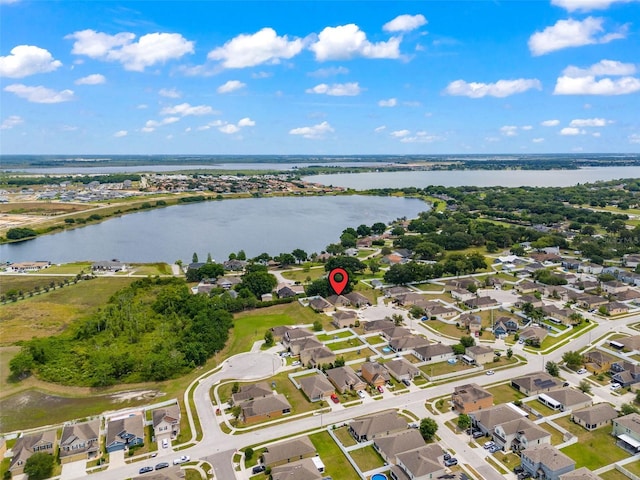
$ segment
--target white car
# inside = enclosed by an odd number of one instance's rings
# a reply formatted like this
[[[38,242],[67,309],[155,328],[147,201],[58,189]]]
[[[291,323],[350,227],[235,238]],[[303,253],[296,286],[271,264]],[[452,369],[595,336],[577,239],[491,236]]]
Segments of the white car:
[[[611,384],[610,388],[615,391],[621,388],[622,386],[622,385],[618,383],[615,383]]]
[[[301,361],[295,361],[291,363],[291,366],[299,366],[301,365]]]
[[[173,460],[173,464],[176,465],[177,465],[191,461],[189,456],[184,455],[180,457]]]
[[[586,374],[587,372],[587,370],[583,368],[580,369],[576,371],[577,374]]]
[[[492,370],[488,370],[487,372],[486,370],[486,375],[493,375],[496,373]]]
[[[169,444],[168,439],[167,440],[166,438],[162,440],[162,447],[164,448],[168,448]]]
[[[364,391],[361,390],[357,392],[357,395],[362,399],[366,398],[365,397],[365,395]]]

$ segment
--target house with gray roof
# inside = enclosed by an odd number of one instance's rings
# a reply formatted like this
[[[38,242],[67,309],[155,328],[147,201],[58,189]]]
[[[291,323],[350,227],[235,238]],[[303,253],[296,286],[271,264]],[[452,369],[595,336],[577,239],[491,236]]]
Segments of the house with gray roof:
[[[586,467],[582,467],[578,469],[571,472],[560,475],[559,480],[602,480],[600,476],[594,473]]]
[[[278,418],[291,412],[291,405],[283,394],[274,394],[269,396],[252,399],[241,404],[241,419],[246,423],[250,423]]]
[[[315,297],[309,301],[309,306],[317,312],[328,312],[336,308],[329,302],[321,297]]]
[[[476,383],[472,383],[455,387],[451,398],[452,407],[459,413],[463,413],[467,414],[471,412],[483,409],[491,408],[493,404],[493,395]]]
[[[545,372],[537,372],[512,379],[511,383],[512,387],[528,396],[544,393],[559,389],[563,387],[563,383],[557,378]]]
[[[533,478],[543,478],[546,480],[560,480],[560,476],[575,469],[575,461],[553,446],[546,444],[542,444],[533,446],[521,451],[521,465]]]
[[[364,329],[365,333],[371,333],[380,331],[395,327],[395,323],[391,320],[387,319],[382,319],[378,320],[374,320],[368,321],[364,323]]]
[[[438,478],[445,475],[446,471],[442,460],[444,452],[438,444],[429,444],[418,449],[402,453],[397,455],[397,466],[410,478],[414,480],[425,480],[434,478]],[[392,470],[392,476],[395,471]]]
[[[237,405],[249,400],[273,395],[273,389],[265,382],[258,382],[260,383],[242,385],[237,393],[232,394],[232,398],[231,402],[233,405]]]
[[[618,439],[617,444],[626,450],[635,454],[640,453],[640,414],[632,413],[631,414],[616,418],[612,420],[613,428],[612,435]]]
[[[326,375],[340,393],[344,393],[349,390],[359,391],[366,389],[366,384],[355,372],[350,366],[346,366],[342,367],[337,367],[326,371]]]
[[[430,344],[429,340],[427,338],[417,335],[409,335],[391,339],[389,342],[389,346],[393,351],[398,352],[409,350],[413,350],[416,348]]]
[[[575,411],[572,412],[571,419],[572,421],[586,429],[591,431],[603,426],[611,424],[612,420],[618,417],[618,413],[609,403],[600,403],[590,407]]]
[[[136,413],[127,417],[111,420],[107,424],[106,445],[106,449],[109,453],[120,450],[124,450],[132,446],[144,444],[144,419],[142,413]]]
[[[539,394],[538,399],[540,402],[553,409],[563,411],[584,408],[592,405],[592,398],[588,395],[578,390],[567,388],[563,388],[561,389]]]
[[[288,348],[292,355],[300,355],[301,352],[305,350],[309,350],[313,348],[318,348],[324,346],[315,336],[311,335],[300,338],[295,339],[288,342]],[[291,332],[287,332],[284,337],[286,338]]]
[[[625,351],[630,351],[640,350],[640,334],[632,336],[621,338],[616,339],[616,342],[623,345]]]
[[[626,360],[619,362],[615,362],[611,364],[612,381],[616,382],[625,387],[635,384],[640,382],[640,366]]]
[[[524,328],[519,334],[519,338],[525,341],[529,340],[530,341],[536,341],[540,344],[546,338],[548,334],[548,329],[544,328],[535,325],[528,327]]]
[[[57,438],[55,429],[28,434],[20,436],[12,448],[13,456],[10,461],[9,470],[14,475],[22,473],[26,462],[34,453],[48,453],[53,455],[55,452],[55,446]]]
[[[299,378],[298,381],[303,392],[311,402],[321,401],[324,398],[331,396],[335,391],[333,386],[324,375],[318,374],[314,375],[309,375]]]
[[[301,365],[316,367],[324,365],[329,365],[334,363],[336,359],[336,354],[326,346],[322,345],[312,348],[305,348],[299,352]]]
[[[405,417],[400,416],[395,410],[388,410],[354,419],[349,425],[349,431],[354,438],[359,442],[364,442],[376,439],[381,436],[389,435],[393,433],[407,429],[408,422]]]
[[[289,328],[283,332],[282,337],[282,341],[284,345],[288,347],[293,341],[300,340],[304,338],[312,337],[315,335],[310,331],[303,328]]]
[[[296,462],[280,465],[272,468],[270,476],[271,480],[321,480],[323,476],[318,469],[312,458],[305,458]]]
[[[97,456],[99,452],[99,439],[100,419],[95,419],[87,422],[65,424],[63,428],[60,443],[59,454],[61,458],[79,454],[85,454],[88,460]]]
[[[551,434],[527,418],[520,418],[499,424],[494,428],[493,435],[493,441],[500,447],[505,450],[511,450],[515,453],[535,445],[547,444],[551,444]]]
[[[316,449],[307,436],[282,442],[268,446],[262,456],[265,466],[274,468],[279,465],[285,464],[311,457],[316,456]]]
[[[176,438],[180,430],[180,408],[177,403],[172,405],[153,410],[152,415],[152,419],[155,436],[157,437],[161,435],[169,433],[172,439]]]
[[[468,413],[474,427],[482,432],[486,435],[491,435],[493,432],[495,427],[499,424],[518,419],[528,417],[528,413],[511,404],[501,404],[493,407]]]
[[[350,310],[341,310],[333,313],[332,318],[332,324],[337,328],[346,328],[354,325],[358,319],[356,311]]]
[[[397,463],[396,456],[401,453],[419,448],[425,446],[425,442],[418,429],[408,429],[386,436],[379,437],[374,440],[373,446],[387,463]]]
[[[361,367],[361,377],[371,385],[375,387],[382,386],[386,384],[386,382],[390,380],[390,375],[387,369],[381,364],[377,362],[364,362]]]
[[[410,381],[414,378],[420,375],[420,370],[412,364],[403,358],[397,358],[390,361],[383,364],[383,365],[388,371],[390,375],[398,381],[406,380]]]
[[[465,355],[473,360],[474,364],[481,365],[492,362],[494,357],[494,351],[491,347],[484,345],[474,345],[465,349]]]
[[[358,292],[352,292],[343,295],[350,301],[352,306],[354,306],[358,308],[362,307],[366,305],[371,305],[371,301],[364,295]]]
[[[430,363],[436,363],[445,361],[455,356],[452,346],[441,343],[436,343],[425,346],[414,348],[414,355],[423,362]]]

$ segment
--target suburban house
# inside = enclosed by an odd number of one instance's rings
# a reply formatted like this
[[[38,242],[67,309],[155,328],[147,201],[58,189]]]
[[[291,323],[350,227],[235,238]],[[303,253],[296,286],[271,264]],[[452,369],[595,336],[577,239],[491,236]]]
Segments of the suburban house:
[[[635,300],[639,298],[640,298],[640,293],[636,290],[632,290],[630,289],[628,290],[615,295],[616,300],[620,302],[625,302]]]
[[[531,446],[521,452],[521,465],[532,477],[539,478],[543,478],[546,480],[560,480],[560,475],[567,473],[575,469],[575,461],[553,446],[546,444]]]
[[[626,304],[619,302],[610,302],[604,306],[605,310],[608,315],[619,315],[628,313],[629,308]]]
[[[585,368],[592,373],[597,374],[608,372],[611,368],[611,364],[617,359],[614,356],[598,350],[591,350],[582,355]]]
[[[392,328],[388,328],[381,330],[381,334],[384,338],[390,342],[395,339],[396,339],[413,335],[410,330],[406,328],[397,326],[394,325]]]
[[[398,381],[404,381],[402,380],[410,381],[414,378],[420,375],[420,370],[408,361],[403,358],[398,358],[382,364],[388,371],[391,376]]]
[[[618,418],[618,413],[612,406],[607,403],[601,403],[576,411],[572,412],[571,420],[575,423],[590,431],[605,425],[609,425],[613,419]]]
[[[406,336],[394,338],[388,344],[391,349],[395,352],[399,352],[409,350],[414,350],[416,348],[428,345],[430,343],[428,339],[424,337],[417,335],[410,335]]]
[[[377,332],[395,327],[395,323],[391,320],[387,319],[383,319],[379,320],[375,320],[369,321],[364,323],[364,329],[365,333],[370,333]]]
[[[288,342],[286,342],[286,337],[292,333],[291,330],[285,334],[285,339],[283,342],[288,348],[292,355],[299,355],[301,351],[310,349],[314,348],[323,347],[323,344],[313,335],[295,339]]]
[[[577,304],[581,307],[585,309],[594,309],[599,307],[608,303],[608,299],[595,295],[583,295],[577,298]]]
[[[538,372],[516,378],[511,381],[512,387],[528,396],[534,395],[559,389],[563,387],[563,383],[557,378],[545,372]]]
[[[33,262],[23,262],[11,263],[7,268],[7,272],[14,272],[21,273],[37,271],[47,268],[51,266],[51,262],[47,261],[37,261]]]
[[[437,444],[429,444],[418,449],[402,453],[397,455],[397,464],[392,468],[390,473],[391,477],[397,480],[408,478],[415,480],[424,480],[442,477],[446,472],[442,459],[445,451]],[[406,476],[401,476],[403,472]]]
[[[528,281],[524,281],[514,286],[514,290],[520,294],[532,294],[537,291],[542,287],[535,283]]]
[[[389,297],[397,297],[397,296],[413,292],[411,289],[405,286],[392,286],[394,287],[389,287],[384,290],[385,295]]]
[[[111,272],[126,271],[128,266],[124,263],[116,260],[112,260],[110,261],[102,261],[96,262],[92,264],[92,270],[102,272]],[[42,263],[41,261],[37,263]]]
[[[229,290],[236,285],[240,284],[242,281],[239,276],[221,276],[216,281],[216,285],[226,290]]]
[[[640,335],[631,336],[617,339],[616,338],[616,342],[623,345],[624,350],[629,351],[640,350]]]
[[[223,266],[224,270],[229,271],[242,271],[246,268],[247,264],[247,262],[242,260],[235,259],[231,259],[223,262]]]
[[[505,336],[517,332],[519,328],[517,321],[509,317],[499,317],[493,327],[493,332],[496,337]]]
[[[279,298],[289,298],[305,294],[304,286],[300,285],[295,285],[283,284],[285,285],[280,285],[276,288],[276,292]]]
[[[371,301],[367,297],[362,294],[358,292],[352,292],[343,295],[348,299],[352,306],[359,308],[367,305],[371,305]]]
[[[35,453],[43,452],[53,454],[55,453],[56,436],[56,430],[48,430],[41,432],[23,435],[17,439],[15,444],[12,448],[13,454],[9,468],[14,476],[22,472],[27,459]]]
[[[302,377],[298,380],[302,390],[307,397],[312,402],[321,401],[322,399],[330,396],[336,392],[332,384],[328,381],[324,375],[317,374],[315,375],[310,375]]]
[[[381,436],[387,435],[407,429],[408,422],[405,418],[401,416],[394,410],[389,410],[354,419],[349,425],[349,431],[354,438],[359,442],[365,442],[376,439]]]
[[[154,432],[156,438],[164,434],[170,433],[170,439],[175,439],[179,433],[180,429],[180,408],[177,403],[170,406],[153,410],[152,417]]]
[[[518,298],[515,303],[515,306],[522,309],[524,305],[528,303],[532,305],[535,308],[539,308],[543,306],[543,303],[541,299],[539,299],[533,295],[523,295]]]
[[[269,396],[257,398],[241,403],[241,419],[246,423],[250,423],[278,418],[291,412],[291,406],[285,396],[281,394],[273,394]]]
[[[482,345],[474,345],[476,346],[467,347],[465,350],[465,355],[470,358],[473,359],[473,363],[480,365],[492,362],[494,357],[494,350],[490,347]]]
[[[433,344],[420,347],[414,349],[414,355],[423,362],[434,363],[445,361],[455,356],[452,347],[448,345],[440,343],[435,343]]]
[[[502,404],[489,408],[475,411],[468,414],[472,422],[471,424],[486,435],[491,435],[498,424],[522,418],[528,417],[528,413],[521,409],[510,403]]]
[[[384,386],[388,380],[389,382],[390,376],[388,371],[382,364],[375,362],[364,362],[361,367],[361,377],[367,382],[371,385],[375,387]]]
[[[486,308],[498,305],[498,302],[494,299],[490,297],[486,296],[482,296],[480,297],[475,297],[468,300],[464,301],[464,305],[471,309],[479,309]]]
[[[336,328],[340,329],[349,327],[354,325],[358,318],[356,312],[351,310],[346,311],[338,311],[333,313],[331,322]]]
[[[611,364],[612,381],[618,383],[624,387],[627,387],[633,384],[640,382],[640,366],[627,361],[623,361],[621,362],[615,362]]]
[[[413,305],[423,306],[428,300],[424,295],[414,292],[403,294],[395,297],[395,302],[400,305],[405,306],[415,306]]]
[[[273,395],[273,391],[269,385],[265,382],[261,382],[254,384],[242,385],[237,393],[232,394],[231,403],[233,405],[237,405],[246,401]]]
[[[548,334],[547,329],[534,325],[535,326],[530,326],[522,330],[519,334],[519,338],[525,341],[529,340],[530,341],[536,341],[541,344]]]
[[[419,448],[425,446],[425,442],[420,433],[417,429],[408,429],[386,436],[379,437],[374,440],[373,445],[385,462],[392,464],[397,462],[396,456],[401,453]]]
[[[307,458],[312,457],[316,455],[316,449],[307,437],[301,437],[268,446],[262,456],[264,465],[272,468],[277,466],[290,463]]]
[[[467,414],[471,412],[492,407],[493,405],[493,395],[489,392],[475,383],[472,383],[454,388],[451,399],[452,407],[459,413]]]
[[[457,288],[453,288],[450,292],[452,298],[461,302],[464,302],[471,299],[475,297],[475,294],[465,289]]]
[[[335,307],[347,307],[351,305],[351,303],[348,298],[342,295],[330,295],[332,296],[328,296],[325,300]]]
[[[95,419],[88,422],[65,424],[63,428],[60,443],[59,456],[63,458],[79,454],[84,454],[88,460],[95,457],[99,454],[99,439],[100,419]]]
[[[425,312],[428,317],[432,317],[438,320],[444,320],[452,318],[459,314],[458,310],[440,305],[430,305],[427,307],[425,307]]]
[[[625,254],[624,256],[623,254],[623,259],[625,266],[635,269],[640,263],[640,255],[636,254]]]
[[[592,398],[588,395],[578,390],[567,388],[561,389],[539,394],[538,400],[545,405],[554,410],[566,411],[569,410],[584,408],[592,405]]]
[[[561,475],[560,474],[559,480],[602,480],[600,476],[594,473],[586,467],[582,467],[578,469]]]
[[[335,353],[325,346],[322,345],[317,347],[301,350],[299,354],[300,361],[302,365],[315,367],[323,365],[329,365],[334,363],[336,359]]]
[[[314,311],[319,312],[328,312],[333,310],[334,306],[322,297],[314,297],[309,301],[309,305]]]
[[[272,332],[273,336],[275,342],[281,342],[283,339],[284,334],[289,330],[292,328],[288,326],[277,326],[275,327],[271,327],[269,330]]]
[[[537,425],[527,418],[518,418],[518,419],[498,424],[494,429],[493,435],[493,439],[496,444],[504,450],[510,450],[516,453],[535,445],[547,444],[551,445],[551,434],[543,428]]]
[[[319,457],[313,457],[309,458],[305,458],[294,462],[272,467],[270,476],[271,480],[292,480],[296,479],[311,480],[320,480],[324,478],[314,460],[319,460]]]
[[[480,315],[470,314],[462,314],[457,322],[468,329],[470,333],[474,334],[482,329],[482,321]]]
[[[626,284],[616,280],[609,281],[601,283],[602,291],[608,294],[616,294],[620,293],[629,289],[629,286]]]
[[[119,450],[124,450],[132,446],[144,444],[144,419],[142,413],[137,413],[126,417],[111,420],[107,423],[106,444],[106,451],[110,453]]]
[[[339,367],[327,370],[326,375],[340,393],[344,393],[349,390],[353,390],[357,391],[366,389],[366,383],[356,375],[355,371],[349,366],[342,367]]]
[[[566,308],[561,309],[553,305],[544,305],[542,308],[543,313],[552,320],[569,326],[572,322],[571,315],[575,313],[572,309]]]
[[[626,450],[627,450],[636,454],[640,452],[640,414],[632,413],[631,414],[616,418],[612,420],[613,429],[611,434],[618,439],[618,445]]]

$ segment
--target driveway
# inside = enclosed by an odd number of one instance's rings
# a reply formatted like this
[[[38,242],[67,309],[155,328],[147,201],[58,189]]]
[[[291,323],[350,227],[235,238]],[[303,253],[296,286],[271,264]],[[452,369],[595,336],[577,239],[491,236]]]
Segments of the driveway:
[[[66,463],[62,465],[61,480],[73,479],[78,478],[83,478],[87,476],[86,469],[86,459],[81,460],[73,462]]]

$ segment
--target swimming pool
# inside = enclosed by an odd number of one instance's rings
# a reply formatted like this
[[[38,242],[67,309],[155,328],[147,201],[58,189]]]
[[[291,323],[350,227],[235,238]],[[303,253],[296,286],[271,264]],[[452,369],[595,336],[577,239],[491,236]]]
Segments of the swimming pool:
[[[384,347],[383,346],[382,351],[386,353],[391,352],[391,349],[388,347]],[[383,480],[381,479],[375,479],[378,480]]]
[[[370,480],[387,480],[387,476],[385,474],[377,473],[372,476]]]

